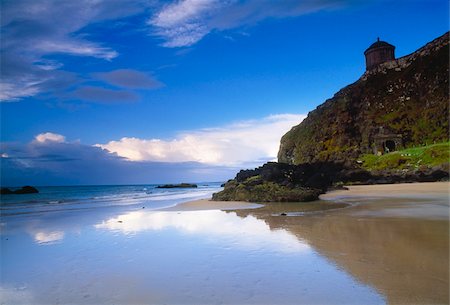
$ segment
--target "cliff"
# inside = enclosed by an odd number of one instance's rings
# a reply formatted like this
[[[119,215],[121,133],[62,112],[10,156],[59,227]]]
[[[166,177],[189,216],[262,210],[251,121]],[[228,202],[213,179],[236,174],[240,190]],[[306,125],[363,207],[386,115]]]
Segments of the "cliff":
[[[297,164],[316,162],[344,161],[351,165],[360,155],[385,150],[386,140],[392,139],[390,150],[447,141],[449,132],[449,86],[448,82],[449,68],[449,33],[446,33],[413,53],[393,61],[387,62],[363,74],[361,78],[354,83],[342,89],[331,98],[308,114],[307,118],[284,135],[281,140],[278,158],[280,163]]]
[[[434,181],[449,180],[449,161],[449,89],[448,85],[449,63],[449,33],[446,33],[412,54],[380,65],[364,73],[359,80],[341,90],[333,97],[308,114],[307,118],[282,137],[278,155],[279,163],[267,163],[253,170],[242,170],[224,185],[224,190],[213,195],[213,200],[239,200],[256,202],[309,201],[317,199],[319,195],[330,187],[345,184],[367,184]]]

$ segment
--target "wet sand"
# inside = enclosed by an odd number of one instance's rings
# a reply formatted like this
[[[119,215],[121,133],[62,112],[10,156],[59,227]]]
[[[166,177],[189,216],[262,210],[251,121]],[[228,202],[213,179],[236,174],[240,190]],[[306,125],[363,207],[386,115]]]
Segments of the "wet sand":
[[[0,298],[4,304],[144,304],[431,304],[449,304],[449,254],[448,183],[425,183],[402,185],[351,186],[349,191],[342,191],[325,194],[320,201],[305,203],[274,203],[261,205],[243,202],[215,202],[203,200],[186,203],[164,210],[150,210],[141,206],[131,209],[61,210],[50,213],[8,216],[1,219],[1,273]]]
[[[324,201],[351,204],[345,208],[325,211],[318,213],[307,213],[299,218],[291,205],[284,208],[280,205],[269,204],[263,209],[236,211],[241,217],[252,215],[264,220],[274,230],[283,229],[292,233],[362,282],[372,287],[385,296],[388,304],[449,304],[449,217],[448,182],[388,185],[350,186],[348,190],[331,192],[321,196]],[[286,213],[288,217],[278,216],[282,213]]]
[[[235,210],[240,209],[259,208],[264,206],[260,204],[238,201],[213,201],[209,199],[200,199],[198,200],[190,201],[179,204],[173,207],[168,208],[160,209],[160,211],[188,211],[209,210]]]

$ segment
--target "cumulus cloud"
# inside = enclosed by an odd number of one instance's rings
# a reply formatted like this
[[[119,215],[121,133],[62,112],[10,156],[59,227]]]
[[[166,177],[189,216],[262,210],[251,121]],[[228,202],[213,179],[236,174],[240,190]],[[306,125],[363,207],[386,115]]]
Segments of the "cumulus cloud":
[[[184,162],[191,161],[209,164],[224,165],[237,165],[246,164],[257,161],[262,162],[276,159],[279,146],[279,141],[282,135],[305,118],[305,115],[289,114],[280,114],[266,117],[262,119],[241,122],[220,127],[182,133],[175,138],[170,140],[152,139],[142,139],[130,137],[126,137],[119,140],[97,145],[129,160],[134,161]]]
[[[305,116],[294,114],[279,114],[256,120],[246,121],[215,128],[204,129],[183,133],[171,140],[125,138],[117,141],[91,146],[69,141],[61,134],[47,132],[36,135],[33,141],[24,144],[0,142],[1,169],[2,185],[46,184],[51,185],[80,184],[122,184],[145,183],[170,183],[184,181],[222,181],[232,178],[239,169],[258,166],[265,162],[276,158],[280,137],[294,125],[298,124]]]
[[[61,141],[61,138],[56,137],[56,141],[48,140],[49,136],[38,137],[43,141],[34,140],[29,143],[0,143],[1,164],[0,168],[2,180],[2,185],[50,185],[105,184],[131,184],[154,183],[174,183],[184,181],[223,181],[233,177],[238,169],[233,167],[214,166],[193,162],[174,163],[160,162],[130,162],[123,158],[100,148],[75,142]]]
[[[62,135],[49,132],[47,132],[45,133],[38,134],[35,138],[35,142],[36,141],[40,143],[49,142],[56,142],[61,143],[65,142],[65,136]]]
[[[94,73],[93,76],[108,83],[116,86],[134,89],[153,89],[161,87],[162,83],[157,80],[152,76],[147,73],[142,72],[130,69],[121,69],[108,72]]]
[[[163,6],[148,20],[148,24],[154,27],[154,34],[165,41],[161,44],[166,47],[183,47],[193,45],[209,33],[216,30],[218,31],[236,28],[251,25],[268,18],[280,18],[297,16],[321,10],[337,8],[350,0],[305,0],[301,1],[295,0],[272,1],[260,0],[248,0],[244,1],[230,0],[226,1],[210,0],[180,0]]]

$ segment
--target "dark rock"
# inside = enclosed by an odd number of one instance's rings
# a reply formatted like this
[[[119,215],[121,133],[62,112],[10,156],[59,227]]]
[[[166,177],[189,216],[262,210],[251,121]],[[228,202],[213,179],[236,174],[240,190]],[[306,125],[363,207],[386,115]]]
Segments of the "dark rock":
[[[21,188],[13,191],[8,188],[2,187],[1,189],[1,193],[2,195],[9,194],[26,194],[39,193],[39,191],[35,188],[31,186],[24,186]]]
[[[39,193],[39,191],[35,188],[31,186],[23,186],[22,188],[15,191],[14,190],[14,194],[26,194]]]
[[[338,180],[344,183],[353,182],[366,182],[373,178],[372,174],[364,169],[357,168],[355,169],[349,169],[343,170],[339,172],[337,180]]]
[[[156,188],[195,188],[199,187],[195,184],[185,183],[182,183],[178,184],[169,184],[157,186]]]
[[[10,188],[2,187],[0,191],[0,194],[4,195],[7,194],[13,194],[14,192],[9,189]]]

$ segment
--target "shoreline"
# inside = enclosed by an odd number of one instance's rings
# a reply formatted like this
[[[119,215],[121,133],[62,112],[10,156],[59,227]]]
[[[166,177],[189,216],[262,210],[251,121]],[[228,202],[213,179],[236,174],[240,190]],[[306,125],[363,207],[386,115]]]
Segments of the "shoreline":
[[[426,198],[430,196],[441,195],[449,195],[450,186],[450,182],[416,182],[412,183],[384,184],[362,185],[353,185],[345,186],[349,190],[333,190],[319,196],[319,198],[323,200],[334,200],[348,198],[356,198],[375,197],[382,198],[391,197],[400,198],[398,197],[407,198],[410,196],[414,196],[414,198]]]
[[[353,200],[351,199],[398,198],[424,198],[449,195],[450,187],[450,182],[419,182],[409,183],[387,184],[359,185],[354,185],[346,186],[348,190],[333,190],[319,196],[319,200],[308,202],[310,204],[321,200],[326,201],[341,201],[346,199]],[[158,211],[179,211],[220,210],[234,210],[253,209],[262,207],[267,203],[254,203],[243,201],[214,201],[209,198],[203,198],[179,203],[174,206],[166,208],[158,209]]]
[[[174,206],[160,209],[157,211],[177,211],[181,212],[188,211],[214,210],[234,210],[251,209],[258,208],[263,206],[263,204],[253,203],[242,201],[212,201],[211,198],[203,198],[179,203]]]

